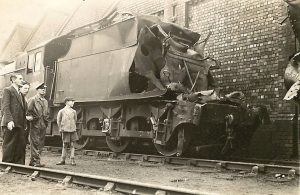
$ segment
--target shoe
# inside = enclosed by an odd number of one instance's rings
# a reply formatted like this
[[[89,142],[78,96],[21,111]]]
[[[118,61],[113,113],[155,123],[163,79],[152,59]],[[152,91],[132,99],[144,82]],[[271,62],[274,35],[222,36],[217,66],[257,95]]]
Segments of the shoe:
[[[45,167],[45,164],[35,164],[32,166],[37,167]]]
[[[60,161],[60,162],[55,165],[65,165],[65,161]]]

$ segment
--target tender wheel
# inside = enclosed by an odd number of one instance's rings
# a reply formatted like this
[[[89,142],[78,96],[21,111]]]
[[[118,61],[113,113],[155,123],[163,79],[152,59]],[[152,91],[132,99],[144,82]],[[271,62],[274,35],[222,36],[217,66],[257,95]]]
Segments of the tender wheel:
[[[79,140],[76,142],[75,143],[75,149],[78,150],[90,147],[92,146],[91,142],[91,138],[83,136],[81,136],[81,131],[76,132],[78,133]],[[100,120],[96,119],[91,119],[88,123],[88,129],[95,130],[99,128],[99,124],[98,121]]]
[[[111,136],[106,136],[106,142],[110,150],[114,151],[112,152],[117,152],[119,153],[125,151],[130,144],[130,139],[128,138],[120,138],[120,140],[114,140],[109,137]]]
[[[181,156],[188,147],[191,139],[191,135],[190,131],[183,129],[185,128],[181,128],[177,130],[179,131],[174,132],[170,139],[169,140],[166,144],[167,145],[162,145],[154,143],[154,145],[157,151],[161,154],[165,156],[172,156],[176,155],[177,156]]]
[[[88,146],[90,139],[91,138],[81,136],[78,141],[76,141],[74,145],[76,150],[80,150]]]

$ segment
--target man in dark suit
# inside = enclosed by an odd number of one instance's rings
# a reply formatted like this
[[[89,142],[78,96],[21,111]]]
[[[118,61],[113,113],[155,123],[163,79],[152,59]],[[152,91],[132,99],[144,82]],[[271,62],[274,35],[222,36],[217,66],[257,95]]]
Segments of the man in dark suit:
[[[25,164],[25,148],[26,150],[25,132],[24,128],[26,124],[26,103],[24,99],[19,90],[19,88],[22,84],[23,78],[21,74],[14,74],[9,78],[12,83],[10,87],[4,88],[3,92],[3,96],[2,103],[3,114],[1,122],[1,125],[4,131],[3,139],[2,152],[2,161],[5,162],[21,164]]]

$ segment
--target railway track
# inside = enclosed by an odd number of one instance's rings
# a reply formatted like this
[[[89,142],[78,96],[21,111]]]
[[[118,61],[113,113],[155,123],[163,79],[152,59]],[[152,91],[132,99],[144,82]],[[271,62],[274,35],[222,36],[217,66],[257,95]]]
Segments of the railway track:
[[[294,162],[290,162],[280,161],[281,165],[275,165],[273,160],[273,164],[266,164],[254,162],[240,162],[232,161],[212,160],[204,159],[188,158],[172,157],[168,157],[156,155],[139,154],[127,153],[117,153],[108,151],[86,150],[81,150],[80,153],[84,155],[93,156],[110,159],[117,159],[127,161],[136,161],[154,163],[158,163],[174,165],[182,165],[186,166],[199,167],[216,168],[220,170],[224,170],[245,171],[251,172],[255,174],[262,173],[274,173],[279,174],[277,173],[289,175],[289,177],[293,177],[297,175],[299,176],[300,170],[299,163]],[[47,146],[44,148],[48,151],[60,152],[62,148],[58,147]],[[283,162],[286,165],[282,165]]]
[[[160,186],[149,184],[118,179],[100,176],[78,173],[51,169],[45,168],[41,168],[28,166],[9,163],[0,162],[0,169],[8,173],[14,173],[26,175],[31,175],[30,178],[35,178],[39,177],[45,179],[58,181],[62,181],[63,184],[71,184],[71,183],[98,188],[105,191],[114,191],[126,194],[142,194],[169,195],[188,195],[203,194],[207,194],[206,192],[202,192],[194,190],[183,189],[165,186]]]

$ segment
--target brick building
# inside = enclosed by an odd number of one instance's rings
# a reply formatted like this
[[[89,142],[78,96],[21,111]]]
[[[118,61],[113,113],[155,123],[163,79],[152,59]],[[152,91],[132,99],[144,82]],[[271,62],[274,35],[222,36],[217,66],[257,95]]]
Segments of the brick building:
[[[128,10],[137,13],[158,15],[166,21],[174,22],[180,25],[185,26],[205,36],[209,31],[213,31],[206,48],[206,53],[219,60],[222,64],[220,69],[214,71],[214,74],[225,93],[235,91],[241,91],[245,94],[248,104],[262,104],[268,107],[272,121],[271,125],[266,125],[257,131],[247,155],[263,158],[269,157],[276,158],[290,158],[292,151],[292,119],[295,106],[293,102],[282,101],[286,91],[284,86],[283,77],[284,71],[288,61],[288,57],[296,51],[295,44],[295,38],[290,24],[287,20],[284,24],[279,24],[287,15],[286,3],[282,0],[170,0],[128,0],[120,2],[119,6],[119,10]]]

